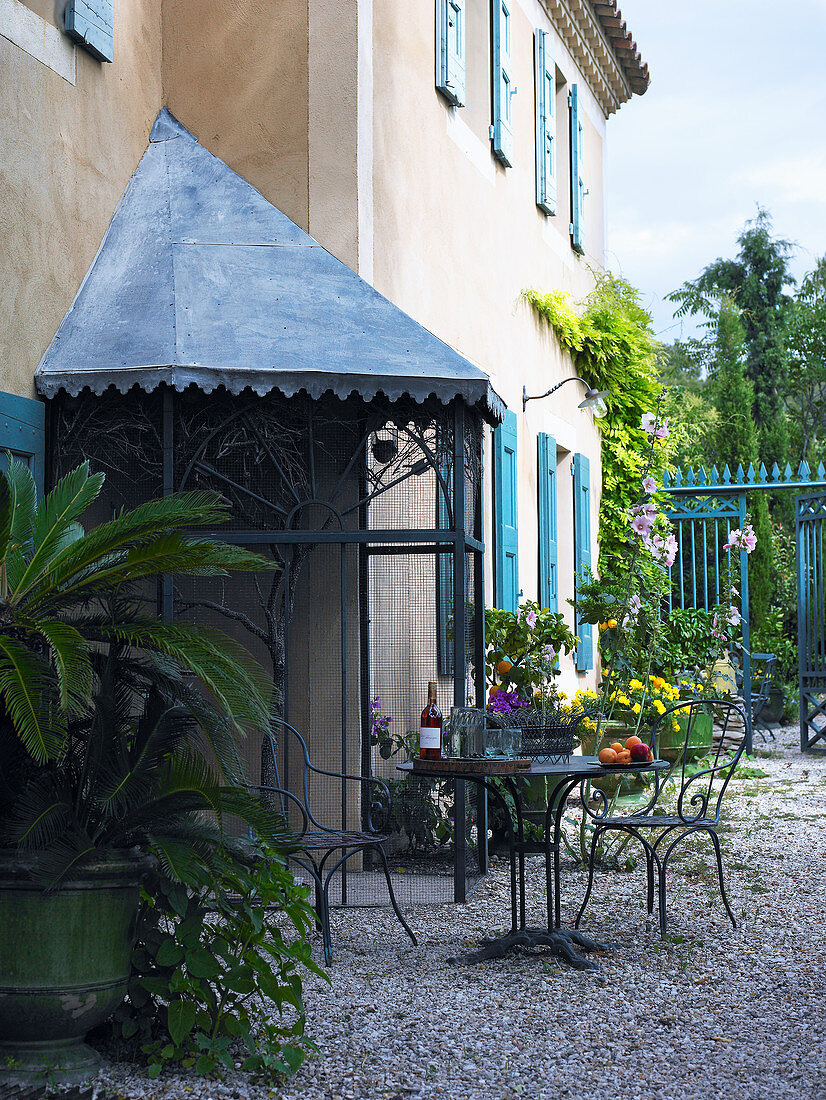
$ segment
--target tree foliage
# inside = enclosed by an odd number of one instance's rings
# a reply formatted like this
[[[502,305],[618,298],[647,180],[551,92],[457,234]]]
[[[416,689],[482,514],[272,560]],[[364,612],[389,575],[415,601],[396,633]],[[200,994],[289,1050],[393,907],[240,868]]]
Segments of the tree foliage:
[[[714,320],[723,296],[731,296],[739,307],[744,332],[745,372],[755,391],[752,411],[757,428],[760,453],[764,461],[784,463],[788,457],[789,439],[784,400],[788,384],[788,357],[786,347],[786,329],[791,300],[784,290],[795,283],[788,266],[794,246],[791,242],[773,237],[771,216],[759,206],[756,217],[748,222],[738,238],[739,252],[735,259],[718,259],[707,266],[695,280],[687,282],[667,297],[678,304],[677,317],[692,315]]]
[[[822,257],[803,280],[788,315],[788,345],[790,370],[794,383],[786,394],[786,406],[789,417],[795,454],[808,461],[812,468],[826,459],[826,257]]]

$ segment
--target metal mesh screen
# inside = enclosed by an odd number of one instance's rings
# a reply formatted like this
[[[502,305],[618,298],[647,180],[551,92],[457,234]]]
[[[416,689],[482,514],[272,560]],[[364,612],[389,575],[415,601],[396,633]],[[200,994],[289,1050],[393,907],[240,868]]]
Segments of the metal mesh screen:
[[[52,477],[57,478],[85,458],[108,475],[102,502],[92,520],[105,520],[116,510],[172,490],[213,489],[230,503],[229,519],[217,534],[243,544],[273,560],[272,571],[221,578],[175,578],[164,606],[180,619],[221,627],[247,647],[273,677],[273,706],[306,737],[312,762],[331,771],[374,771],[392,786],[398,805],[390,824],[389,847],[401,903],[453,899],[453,860],[457,846],[466,852],[470,876],[476,875],[474,789],[468,790],[469,813],[457,823],[451,784],[399,781],[394,758],[386,761],[371,743],[371,700],[378,697],[393,719],[393,733],[417,728],[430,679],[438,681],[440,704],[447,717],[454,698],[456,629],[466,638],[461,699],[472,697],[471,663],[475,642],[474,555],[466,554],[463,621],[455,623],[454,530],[478,538],[481,530],[481,417],[467,409],[457,421],[453,410],[436,402],[291,398],[204,394],[192,387],[183,394],[158,392],[58,398],[51,403]],[[337,781],[313,774],[307,792],[316,817],[335,828],[358,829],[366,822],[365,791],[356,785],[343,797]],[[330,899],[368,905],[387,901],[385,882],[367,863],[352,862],[346,884],[334,884]],[[249,739],[242,749],[244,765],[252,784],[271,781],[272,762],[264,746]],[[279,743],[281,779],[301,796],[301,768]],[[455,516],[454,454],[464,454],[464,515]],[[457,422],[463,435],[458,448],[453,441]],[[435,531],[445,531],[445,542],[434,541]]]

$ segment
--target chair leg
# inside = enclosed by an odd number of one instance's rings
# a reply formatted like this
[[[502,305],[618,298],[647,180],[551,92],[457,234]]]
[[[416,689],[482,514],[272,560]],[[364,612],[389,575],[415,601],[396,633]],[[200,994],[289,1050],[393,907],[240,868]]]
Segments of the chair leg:
[[[597,845],[601,834],[603,830],[596,825],[589,854],[589,873],[586,891],[582,904],[574,923],[575,930],[579,928],[581,919],[587,906],[592,891],[594,870],[594,862]]]
[[[372,846],[379,854],[387,883],[390,901],[394,911],[399,921],[411,940],[413,945],[417,945],[417,939],[407,923],[399,908],[396,900],[388,865],[385,853],[381,845],[377,844]]]
[[[715,832],[710,829],[709,832],[714,847],[717,864],[719,884],[721,896],[727,913],[732,924],[733,928],[737,929],[737,923],[730,906],[726,893],[724,885],[721,852],[718,838]]]
[[[655,885],[654,882],[654,856],[653,851],[647,844],[645,847],[646,867],[647,885],[647,915],[649,923],[653,917]]]

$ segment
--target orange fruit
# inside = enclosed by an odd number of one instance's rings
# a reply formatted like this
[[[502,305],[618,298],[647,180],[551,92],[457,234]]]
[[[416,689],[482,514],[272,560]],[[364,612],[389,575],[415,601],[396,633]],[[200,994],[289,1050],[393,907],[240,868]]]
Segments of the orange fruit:
[[[642,743],[642,739],[635,735],[628,738],[625,742],[625,749],[630,750],[633,745]]]
[[[618,754],[624,750],[624,745],[619,742],[613,742],[610,747]]]
[[[607,621],[607,627],[612,629],[616,627],[618,622],[614,619],[612,618]]]
[[[629,750],[624,750],[617,755],[617,763],[631,763],[632,761],[631,754]]]
[[[495,684],[490,687],[489,693],[489,697],[493,697],[500,689],[498,685]]]
[[[599,753],[598,758],[600,763],[607,764],[617,763],[618,755],[613,748],[608,747],[602,749]]]
[[[505,675],[511,670],[513,666],[511,662],[503,658],[497,665],[497,670],[500,675]]]

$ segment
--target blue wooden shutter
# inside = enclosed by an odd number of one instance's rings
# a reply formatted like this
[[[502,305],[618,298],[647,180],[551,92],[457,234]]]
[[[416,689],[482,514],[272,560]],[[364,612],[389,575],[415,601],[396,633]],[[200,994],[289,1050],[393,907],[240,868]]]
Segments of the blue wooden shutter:
[[[37,487],[38,497],[42,500],[44,489],[45,461],[45,405],[40,401],[0,392],[0,470],[5,471],[7,464],[6,452],[10,451],[14,457],[26,464],[31,471]]]
[[[574,556],[575,580],[584,574],[586,566],[591,567],[591,513],[590,466],[588,458],[584,455],[576,453],[573,459],[574,505]],[[575,633],[581,638],[576,655],[576,670],[584,671],[593,668],[593,624],[582,623],[577,615]]]
[[[557,205],[555,103],[556,92],[555,63],[548,50],[548,34],[540,29],[535,29],[535,95],[536,117],[536,204],[548,215],[555,214]]]
[[[508,409],[502,424],[496,428],[493,435],[494,497],[494,533],[495,555],[494,596],[495,605],[501,609],[515,611],[518,606],[519,589],[518,572],[518,508],[517,485],[517,423],[515,414]]]
[[[452,636],[453,624],[454,596],[453,553],[438,553],[437,558],[437,647],[439,674],[452,677],[454,670],[454,652]],[[453,509],[453,480],[451,463],[446,457],[439,460],[439,472],[448,484],[447,497],[441,483],[437,481],[437,527],[441,530],[450,529],[450,513]]]
[[[465,104],[465,42],[466,38],[465,15],[465,0],[436,0],[436,87],[454,106],[461,106]]]
[[[556,613],[558,609],[557,497],[556,488],[556,439],[546,433],[539,433],[537,440],[538,462],[538,509],[539,531],[539,605]]]
[[[64,12],[64,28],[67,35],[98,60],[104,62],[111,62],[113,58],[113,0],[68,0]]]
[[[573,84],[569,95],[571,196],[571,216],[570,231],[572,248],[579,253],[584,253],[584,201],[585,191],[583,171],[583,127],[578,89],[577,85]]]
[[[493,123],[492,130],[493,152],[502,163],[510,167],[513,163],[513,116],[512,97],[517,91],[513,80],[511,0],[492,0],[492,73],[493,95]]]

